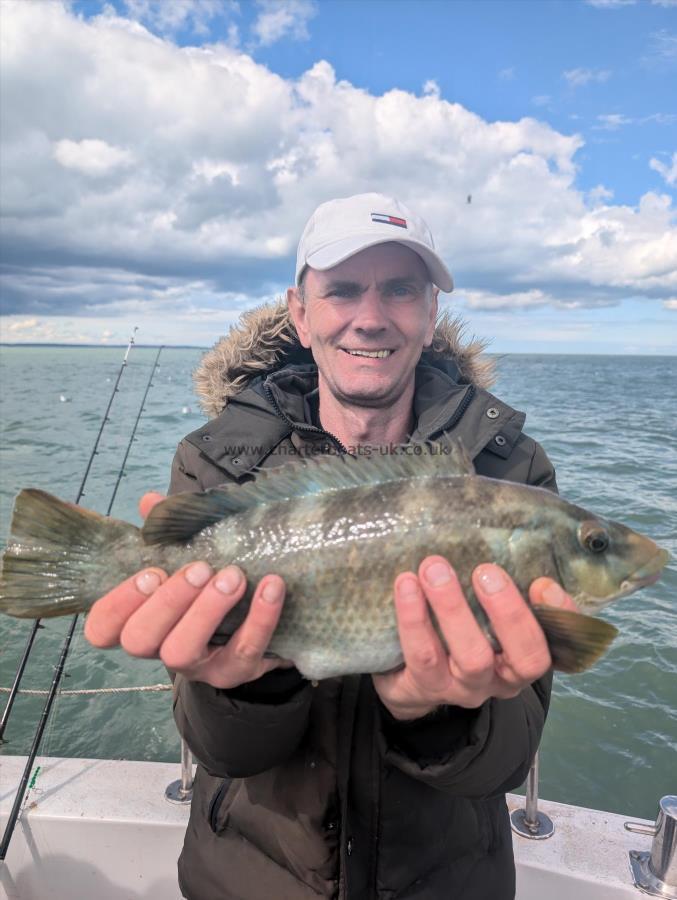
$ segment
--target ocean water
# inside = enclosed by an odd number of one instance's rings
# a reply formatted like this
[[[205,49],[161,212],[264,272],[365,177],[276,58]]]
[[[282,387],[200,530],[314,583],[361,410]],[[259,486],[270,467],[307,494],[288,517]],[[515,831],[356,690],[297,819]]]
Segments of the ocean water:
[[[677,792],[677,530],[677,465],[674,396],[677,379],[677,357],[623,357],[510,355],[498,359],[497,395],[528,414],[526,430],[544,445],[557,468],[560,491],[567,498],[646,533],[670,551],[673,560],[661,582],[615,604],[603,614],[621,630],[610,652],[592,670],[577,676],[556,675],[552,705],[541,750],[541,797],[653,819],[660,796]],[[33,485],[74,500],[124,354],[122,348],[3,347],[0,351],[0,542],[7,537],[12,500],[19,488]],[[171,715],[171,693],[140,692],[131,694],[57,697],[40,752],[50,755],[170,761],[179,759],[179,743]],[[180,438],[204,421],[192,392],[191,374],[200,357],[200,350],[164,349],[111,514],[138,524],[137,499],[146,489],[166,490],[173,451]],[[129,356],[81,505],[106,511],[157,350],[137,346]],[[82,618],[67,662],[63,690],[168,683],[167,673],[158,661],[129,659],[121,650],[96,651],[82,637]],[[43,620],[23,682],[23,688],[47,689],[69,619]],[[20,695],[15,704],[0,753],[27,753],[45,699]],[[0,620],[0,687],[10,687],[31,623],[2,616]]]

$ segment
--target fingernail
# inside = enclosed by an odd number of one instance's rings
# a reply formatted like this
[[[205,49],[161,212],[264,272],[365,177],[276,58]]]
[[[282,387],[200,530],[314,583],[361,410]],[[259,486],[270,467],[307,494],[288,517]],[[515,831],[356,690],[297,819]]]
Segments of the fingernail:
[[[556,583],[552,583],[543,590],[542,595],[548,605],[560,607],[565,604],[567,596],[563,589]]]
[[[161,582],[160,576],[155,571],[147,571],[140,574],[135,580],[135,585],[140,592],[146,595],[152,594],[159,586]]]
[[[281,592],[279,584],[275,581],[268,581],[264,587],[261,595],[263,600],[272,604],[278,602],[281,598]]]
[[[410,577],[405,578],[401,578],[398,583],[398,593],[401,598],[407,601],[413,601],[419,598],[419,589],[417,579]]]
[[[217,589],[222,592],[228,594],[234,593],[240,585],[242,578],[239,568],[231,565],[221,571],[218,575],[214,583]]]
[[[477,577],[483,590],[488,594],[493,594],[498,592],[507,586],[507,579],[503,570],[496,566],[490,565],[486,565],[479,568]]]
[[[431,586],[439,586],[451,581],[451,568],[445,563],[439,561],[430,565],[424,572],[426,579]]]
[[[187,582],[195,587],[202,587],[208,582],[212,575],[212,568],[205,562],[201,561],[193,564],[185,571],[184,576]]]

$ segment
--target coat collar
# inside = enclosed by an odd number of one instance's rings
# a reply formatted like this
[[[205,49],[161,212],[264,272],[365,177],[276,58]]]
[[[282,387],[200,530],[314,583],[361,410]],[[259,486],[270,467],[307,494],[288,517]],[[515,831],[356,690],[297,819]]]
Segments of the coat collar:
[[[220,415],[224,408],[244,391],[272,373],[291,365],[308,365],[314,362],[311,353],[301,346],[285,302],[277,302],[245,312],[239,321],[202,359],[194,375],[195,388],[203,409],[210,418]],[[493,381],[493,361],[484,355],[485,345],[481,340],[465,340],[463,322],[444,312],[438,319],[431,347],[424,351],[421,362],[445,372],[455,381],[487,389]]]
[[[230,401],[219,416],[188,436],[186,440],[200,449],[201,453],[236,479],[260,465],[285,439],[294,435],[308,445],[328,442],[327,435],[310,422],[308,397],[317,388],[317,371],[314,364],[286,366],[265,376],[260,376]],[[442,368],[421,363],[417,368],[414,407],[416,426],[410,438],[414,444],[429,440],[446,441],[451,435],[462,439],[472,459],[486,446],[500,456],[507,457],[523,427],[525,416],[476,385],[457,382]]]

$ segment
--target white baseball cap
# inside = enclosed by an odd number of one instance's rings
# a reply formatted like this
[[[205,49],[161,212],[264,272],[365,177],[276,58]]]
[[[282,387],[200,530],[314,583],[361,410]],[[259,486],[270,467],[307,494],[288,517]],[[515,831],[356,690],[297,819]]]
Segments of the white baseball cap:
[[[453,291],[453,276],[435,250],[432,234],[424,220],[395,198],[376,193],[366,193],[329,201],[320,205],[307,222],[298,246],[296,276],[297,285],[306,266],[322,271],[332,268],[362,250],[382,243],[395,242],[408,247],[419,255],[427,267],[433,283],[444,292]]]

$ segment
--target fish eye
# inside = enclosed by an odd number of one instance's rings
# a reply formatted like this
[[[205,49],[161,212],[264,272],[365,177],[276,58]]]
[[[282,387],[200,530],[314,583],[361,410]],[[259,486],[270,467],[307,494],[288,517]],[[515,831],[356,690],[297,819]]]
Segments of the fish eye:
[[[606,551],[609,545],[609,536],[606,530],[597,523],[593,522],[583,522],[579,529],[579,538],[582,545],[592,553],[597,554]]]

